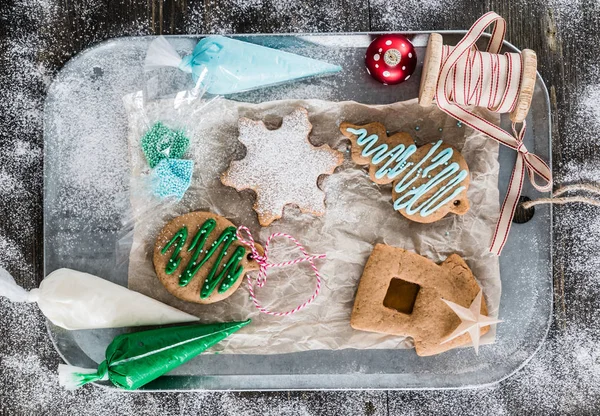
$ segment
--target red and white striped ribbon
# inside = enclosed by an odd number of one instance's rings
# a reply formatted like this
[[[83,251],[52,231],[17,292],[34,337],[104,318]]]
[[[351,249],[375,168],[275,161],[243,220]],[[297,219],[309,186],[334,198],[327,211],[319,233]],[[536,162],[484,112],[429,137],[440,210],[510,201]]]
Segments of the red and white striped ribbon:
[[[515,53],[507,53],[498,55],[503,43],[506,27],[506,21],[494,12],[488,12],[476,21],[467,33],[455,47],[444,46],[435,99],[440,109],[451,116],[474,129],[483,133],[502,144],[517,151],[517,158],[502,207],[490,249],[492,253],[499,255],[506,242],[521,191],[526,170],[533,186],[541,192],[551,191],[552,187],[552,171],[540,157],[528,152],[523,142],[525,131],[525,121],[519,130],[513,122],[513,135],[508,132],[471,112],[467,107],[476,106],[485,106],[488,110],[499,113],[507,113],[513,111],[518,100],[522,68],[522,55]],[[495,23],[491,38],[486,52],[478,51],[475,43],[491,23]],[[541,185],[536,182],[536,175],[543,179]]]
[[[292,236],[284,233],[274,233],[269,236],[264,246],[264,254],[260,255],[257,250],[254,240],[248,228],[244,226],[239,226],[236,233],[240,243],[248,247],[252,253],[252,257],[260,266],[256,279],[254,281],[248,274],[248,287],[251,298],[259,311],[274,316],[286,316],[295,313],[304,308],[314,301],[320,292],[321,288],[321,277],[317,268],[314,262],[317,259],[323,259],[327,256],[325,254],[317,255],[309,255],[303,246]],[[257,299],[254,290],[254,284],[261,288],[265,285],[267,278],[267,270],[270,268],[284,267],[297,264],[302,262],[309,262],[316,277],[316,289],[312,296],[305,302],[291,310],[284,312],[274,312],[263,307]],[[297,248],[301,251],[304,256],[292,260],[279,263],[268,263],[268,256],[271,239],[278,237],[285,237],[294,242]],[[242,232],[247,233],[247,239],[244,239]]]

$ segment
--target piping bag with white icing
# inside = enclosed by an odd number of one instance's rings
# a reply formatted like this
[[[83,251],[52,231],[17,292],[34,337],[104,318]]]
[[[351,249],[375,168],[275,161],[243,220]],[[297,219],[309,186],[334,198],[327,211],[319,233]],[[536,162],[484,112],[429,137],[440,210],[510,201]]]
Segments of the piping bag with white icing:
[[[197,317],[183,312],[149,297],[93,275],[65,268],[59,269],[49,274],[41,283],[39,288],[28,291],[18,286],[13,277],[5,270],[0,267],[0,296],[4,296],[13,302],[36,302],[43,313],[53,324],[69,330],[129,327],[135,326],[158,325],[198,321]]]

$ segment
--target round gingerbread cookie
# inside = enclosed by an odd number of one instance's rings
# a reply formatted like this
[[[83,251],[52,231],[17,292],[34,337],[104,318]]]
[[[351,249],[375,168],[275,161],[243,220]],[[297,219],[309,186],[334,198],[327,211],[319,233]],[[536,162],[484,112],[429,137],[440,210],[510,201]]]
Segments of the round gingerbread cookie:
[[[153,259],[155,270],[160,281],[171,294],[183,300],[203,304],[209,304],[225,299],[235,292],[240,285],[247,271],[257,270],[259,266],[257,262],[249,258],[249,250],[237,240],[235,226],[225,218],[211,213],[198,211],[179,216],[168,223],[160,232],[156,240]],[[260,253],[262,248],[257,247]]]

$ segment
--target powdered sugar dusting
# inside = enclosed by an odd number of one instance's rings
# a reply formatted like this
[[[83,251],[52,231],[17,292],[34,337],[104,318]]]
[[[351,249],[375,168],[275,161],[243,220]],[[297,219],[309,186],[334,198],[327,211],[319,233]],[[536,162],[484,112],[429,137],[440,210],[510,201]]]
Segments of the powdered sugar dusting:
[[[373,22],[374,26],[371,30],[376,30],[397,31],[437,29],[429,22],[438,22],[440,15],[452,13],[459,3],[454,1],[438,0],[371,0],[370,4],[372,8]]]
[[[35,304],[10,304],[0,296],[0,414],[100,415],[107,414],[160,414],[279,415],[359,414],[372,416],[390,414],[424,415],[431,414],[468,414],[487,415],[596,413],[599,394],[600,371],[598,364],[600,342],[598,298],[600,282],[598,259],[598,208],[575,206],[557,207],[558,254],[566,259],[566,285],[569,290],[566,328],[557,323],[540,351],[522,371],[499,386],[467,391],[278,393],[193,393],[131,394],[89,386],[75,392],[67,392],[58,387],[56,367],[61,360],[49,340],[43,318]],[[150,18],[143,17],[130,21],[136,13],[118,18],[116,23],[106,23],[105,2],[89,0],[72,3],[53,0],[16,0],[0,7],[0,22],[4,29],[0,47],[2,57],[0,115],[0,185],[0,265],[16,273],[18,282],[32,288],[37,278],[32,272],[32,258],[25,258],[24,249],[40,230],[31,219],[40,217],[39,195],[42,187],[41,142],[43,94],[57,69],[67,58],[93,42],[109,37],[150,33]],[[188,3],[182,33],[284,31],[367,31],[371,20],[371,30],[440,29],[434,22],[444,21],[445,14],[465,12],[464,2],[436,0],[372,0],[370,15],[364,1],[350,21],[339,11],[340,1],[290,3],[285,1],[235,0],[236,7],[212,5],[205,10],[203,2]],[[568,182],[600,180],[600,163],[589,151],[599,136],[598,109],[600,105],[599,78],[592,73],[586,87],[577,88],[582,99],[572,112],[562,111],[560,116],[567,118],[561,140],[566,140],[572,160],[559,168],[558,178]],[[555,13],[562,36],[573,40],[565,43],[568,49],[580,46],[584,25],[593,25],[599,0],[551,0],[550,7]],[[589,39],[583,39],[590,47],[586,55],[597,64],[596,45]],[[75,23],[69,26],[59,24],[70,12]],[[52,68],[39,61],[43,58],[58,65]],[[103,21],[94,26],[93,14]],[[65,37],[70,39],[64,47],[59,44]],[[311,98],[312,91],[307,91],[301,98]],[[584,61],[578,68],[591,70]],[[516,2],[509,7],[517,9],[522,2]],[[269,6],[275,2],[277,14]],[[560,315],[561,305],[557,301],[556,308]]]
[[[592,121],[596,126],[600,127],[600,84],[595,84],[586,87],[581,96],[581,102],[582,112],[588,115]]]
[[[30,266],[25,260],[15,241],[3,236],[0,233],[0,267],[7,268],[13,268],[16,266],[28,271],[30,270]]]
[[[285,204],[296,204],[301,210],[319,214],[324,214],[324,194],[317,186],[318,176],[330,173],[344,160],[342,154],[327,147],[315,148],[306,140],[311,128],[306,109],[299,108],[283,119],[281,127],[275,130],[268,130],[263,123],[241,118],[239,125],[240,134],[238,139],[248,148],[244,160],[232,162],[230,168],[223,177],[223,182],[227,185],[234,187],[238,190],[253,189],[257,195],[255,207],[262,224],[267,225],[274,219],[281,217]]]

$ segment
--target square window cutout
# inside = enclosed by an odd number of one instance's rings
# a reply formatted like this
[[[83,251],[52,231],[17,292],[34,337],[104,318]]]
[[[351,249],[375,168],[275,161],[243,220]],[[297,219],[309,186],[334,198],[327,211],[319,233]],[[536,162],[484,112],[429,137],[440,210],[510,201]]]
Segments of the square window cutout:
[[[384,306],[398,311],[399,312],[410,315],[412,313],[415,302],[420,286],[416,284],[397,278],[392,278],[383,302]]]

